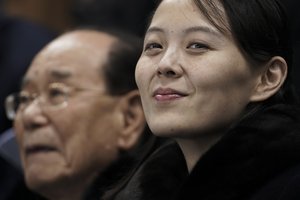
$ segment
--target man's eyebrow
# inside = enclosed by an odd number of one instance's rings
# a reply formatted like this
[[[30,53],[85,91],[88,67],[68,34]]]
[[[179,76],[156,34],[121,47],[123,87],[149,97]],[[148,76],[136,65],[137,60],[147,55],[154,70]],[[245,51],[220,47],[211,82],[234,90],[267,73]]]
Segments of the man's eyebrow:
[[[70,77],[71,77],[72,73],[69,71],[58,69],[51,69],[49,73],[50,77],[56,80],[61,81],[59,80],[64,80]],[[32,78],[33,77],[24,77],[22,80],[21,84],[21,88],[23,88],[31,82],[33,81]]]
[[[50,73],[49,73],[51,77],[59,80],[67,79],[67,78],[71,77],[72,73],[69,71],[67,71],[59,69],[60,70],[56,69],[54,69],[50,70]]]

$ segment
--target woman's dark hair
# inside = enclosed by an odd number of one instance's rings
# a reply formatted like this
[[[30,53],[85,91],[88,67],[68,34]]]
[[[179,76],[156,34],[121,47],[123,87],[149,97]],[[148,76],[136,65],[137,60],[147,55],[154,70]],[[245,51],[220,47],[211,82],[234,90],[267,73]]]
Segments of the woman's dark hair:
[[[287,15],[283,6],[278,0],[220,0],[216,1],[208,0],[193,0],[201,12],[209,21],[213,25],[220,31],[225,34],[231,34],[239,47],[247,59],[258,66],[269,61],[274,56],[280,56],[284,58],[288,65],[288,77],[280,90],[272,97],[262,104],[285,103],[296,103],[298,100],[291,78],[292,66],[292,46],[290,43],[290,38]],[[224,9],[220,9],[221,5]]]

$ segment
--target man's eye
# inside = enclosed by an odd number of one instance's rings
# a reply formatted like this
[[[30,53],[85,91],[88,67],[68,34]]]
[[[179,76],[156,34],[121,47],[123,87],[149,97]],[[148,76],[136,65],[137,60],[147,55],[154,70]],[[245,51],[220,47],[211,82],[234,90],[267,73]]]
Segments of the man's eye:
[[[60,88],[50,88],[48,92],[48,96],[52,98],[53,97],[62,96],[60,95],[65,95],[66,93],[67,92]]]
[[[48,91],[48,100],[51,104],[56,105],[62,104],[66,99],[68,95],[67,91],[61,88],[50,88]]]
[[[61,83],[53,83],[49,85],[47,93],[48,97],[53,98],[61,96],[65,96],[69,94],[68,93],[70,89],[65,85]]]
[[[29,95],[21,94],[20,94],[18,99],[19,103],[20,104],[24,104],[22,105],[28,104],[31,100],[31,99]]]

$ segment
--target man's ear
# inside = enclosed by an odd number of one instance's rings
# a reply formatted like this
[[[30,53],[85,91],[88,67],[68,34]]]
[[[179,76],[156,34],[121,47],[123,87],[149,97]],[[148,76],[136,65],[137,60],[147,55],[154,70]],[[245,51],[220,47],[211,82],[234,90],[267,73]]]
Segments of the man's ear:
[[[252,96],[251,97],[250,101],[254,102],[263,101],[267,99],[276,93],[280,88],[283,84],[287,76],[288,67],[286,62],[282,57],[276,56],[275,56],[265,65],[264,70],[259,77],[258,83]]]
[[[123,96],[121,102],[121,106],[123,117],[123,126],[120,133],[118,143],[119,147],[124,150],[127,150],[133,147],[138,141],[140,137],[143,133],[146,123],[142,106],[140,96],[138,90],[135,90],[130,92]]]

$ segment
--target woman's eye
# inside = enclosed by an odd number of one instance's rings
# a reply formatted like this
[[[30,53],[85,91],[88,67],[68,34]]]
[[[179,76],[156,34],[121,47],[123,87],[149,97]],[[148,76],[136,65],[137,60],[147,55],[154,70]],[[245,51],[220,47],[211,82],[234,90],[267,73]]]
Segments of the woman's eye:
[[[145,45],[144,51],[145,55],[149,56],[153,56],[157,55],[162,51],[163,47],[161,44],[157,43],[147,43],[149,44]]]
[[[204,44],[200,43],[193,43],[189,44],[187,48],[190,49],[208,49],[208,46]]]
[[[162,49],[162,46],[160,44],[156,43],[150,43],[146,45],[144,50],[147,51],[147,50],[158,49]]]

